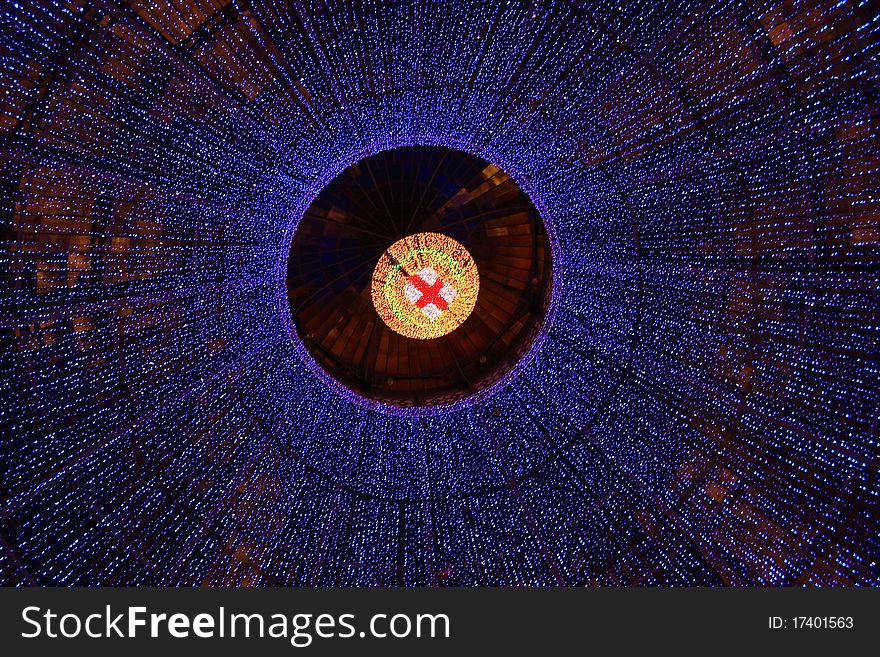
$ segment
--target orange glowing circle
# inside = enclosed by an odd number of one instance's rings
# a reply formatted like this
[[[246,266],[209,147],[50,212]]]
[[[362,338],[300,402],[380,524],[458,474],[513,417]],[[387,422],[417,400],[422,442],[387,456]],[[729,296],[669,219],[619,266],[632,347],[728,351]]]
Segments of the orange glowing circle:
[[[387,326],[399,334],[416,339],[432,339],[448,334],[462,324],[473,311],[479,292],[479,277],[476,264],[466,249],[456,240],[439,233],[421,232],[398,240],[382,254],[373,272],[371,294],[374,307]]]

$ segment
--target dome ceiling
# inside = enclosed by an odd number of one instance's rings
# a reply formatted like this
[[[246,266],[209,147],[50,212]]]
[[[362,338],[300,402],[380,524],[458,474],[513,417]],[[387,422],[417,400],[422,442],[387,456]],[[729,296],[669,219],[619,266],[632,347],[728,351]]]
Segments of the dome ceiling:
[[[851,2],[453,2],[119,1],[20,0],[0,14],[0,187],[3,266],[0,387],[0,582],[52,584],[318,585],[878,584],[878,260],[880,27],[868,5]],[[296,333],[287,277],[310,257],[340,257],[346,235],[300,234],[325,191],[365,159],[417,147],[464,153],[508,174],[548,228],[552,310],[538,348],[476,402],[417,417],[363,405],[329,382]],[[480,240],[450,231],[474,257],[487,291]],[[309,238],[327,246],[308,253]]]
[[[385,411],[434,407],[435,413],[497,384],[532,347],[550,304],[550,262],[547,235],[537,209],[506,173],[484,160],[456,150],[437,147],[403,147],[375,154],[349,167],[324,188],[297,224],[287,263],[287,292],[295,333],[307,349],[306,364],[315,359],[322,371],[360,397],[377,401]],[[427,294],[434,286],[448,294],[431,305]],[[423,270],[430,280],[420,278]]]

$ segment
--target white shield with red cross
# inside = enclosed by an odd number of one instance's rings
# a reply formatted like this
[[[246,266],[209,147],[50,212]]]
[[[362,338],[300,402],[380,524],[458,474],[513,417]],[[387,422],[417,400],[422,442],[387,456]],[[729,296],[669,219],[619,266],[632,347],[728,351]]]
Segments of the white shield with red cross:
[[[454,300],[457,294],[455,288],[441,279],[433,268],[427,267],[410,277],[404,289],[404,294],[408,300],[417,306],[427,316],[432,320],[436,320],[449,308],[449,304]]]
[[[447,334],[462,324],[475,307],[479,288],[479,279],[476,264],[465,248],[452,238],[438,233],[419,233],[397,241],[380,257],[373,274],[371,293],[374,307],[384,323],[397,333],[414,339],[431,339]]]

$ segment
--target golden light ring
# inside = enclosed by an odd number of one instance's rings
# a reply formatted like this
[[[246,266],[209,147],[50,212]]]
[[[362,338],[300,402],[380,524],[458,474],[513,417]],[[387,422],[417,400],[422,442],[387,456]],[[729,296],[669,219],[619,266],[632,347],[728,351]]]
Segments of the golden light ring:
[[[476,264],[466,249],[457,241],[441,233],[423,232],[408,236],[392,244],[379,259],[372,276],[371,294],[374,307],[385,324],[399,334],[416,339],[433,339],[449,333],[462,324],[473,311],[479,292],[479,276]]]

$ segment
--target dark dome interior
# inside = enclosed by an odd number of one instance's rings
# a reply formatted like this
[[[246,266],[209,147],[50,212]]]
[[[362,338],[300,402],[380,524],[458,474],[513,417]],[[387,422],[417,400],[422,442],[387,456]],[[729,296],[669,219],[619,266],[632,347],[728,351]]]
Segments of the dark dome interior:
[[[376,2],[18,0],[0,13],[0,236],[4,263],[0,331],[0,582],[9,584],[224,585],[877,585],[879,545],[878,374],[880,202],[880,26],[873,3],[808,0],[573,2],[520,1]],[[297,224],[327,186],[359,160],[403,147],[441,147],[482,159],[512,176],[550,229],[555,312],[542,325],[534,356],[474,404],[416,417],[365,407],[333,387],[309,366],[291,327],[285,274]]]
[[[287,267],[287,292],[293,324],[309,353],[328,375],[362,397],[405,408],[434,407],[448,408],[451,403],[488,389],[514,368],[532,345],[549,308],[551,278],[548,237],[535,206],[504,171],[484,160],[456,150],[431,146],[398,148],[372,155],[350,166],[324,188],[296,226]],[[395,241],[425,230],[446,235],[464,246],[475,261],[479,274],[479,297],[473,311],[460,328],[430,341],[400,335],[387,326],[376,312],[371,296],[372,273],[381,256]]]

